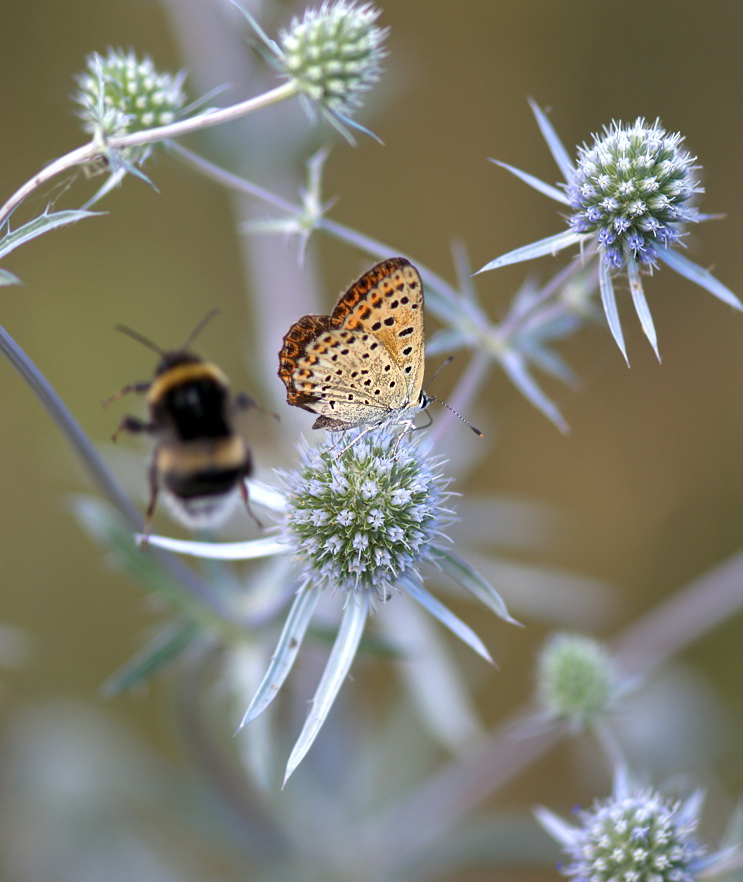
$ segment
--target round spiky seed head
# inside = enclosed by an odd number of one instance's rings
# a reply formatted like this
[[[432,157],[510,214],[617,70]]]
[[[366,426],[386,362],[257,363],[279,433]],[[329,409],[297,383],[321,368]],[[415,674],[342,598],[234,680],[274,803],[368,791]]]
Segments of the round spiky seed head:
[[[338,455],[336,445],[328,443],[320,448],[304,447],[298,469],[280,473],[286,488],[285,541],[302,564],[304,573],[319,587],[338,588],[349,591],[371,591],[383,598],[396,589],[401,578],[415,576],[422,561],[436,557],[432,544],[451,513],[443,507],[448,481],[439,471],[440,460],[421,449],[407,434],[401,438],[386,428],[364,434]],[[340,443],[347,443],[345,434]]]
[[[568,186],[568,197],[574,212],[569,223],[575,232],[593,234],[607,264],[615,269],[622,268],[630,255],[642,264],[655,265],[658,249],[673,245],[683,233],[685,225],[698,219],[697,210],[691,205],[694,195],[703,192],[695,177],[695,158],[681,146],[683,138],[679,133],[668,134],[657,121],[650,125],[640,117],[631,126],[615,121],[599,135],[593,135],[593,145],[579,147],[576,173]]]
[[[537,669],[537,695],[540,703],[550,716],[569,721],[580,729],[605,712],[612,704],[617,695],[619,679],[613,662],[607,650],[595,640],[578,634],[559,633],[554,635],[547,641],[540,654]]]
[[[363,94],[379,80],[381,73],[381,60],[387,54],[383,44],[389,30],[375,25],[381,11],[369,3],[358,4],[347,0],[336,0],[305,11],[303,17],[294,18],[289,27],[279,35],[279,66],[295,85],[300,93],[322,112],[346,122],[363,100]]]
[[[76,77],[78,88],[75,99],[79,106],[78,115],[82,118],[85,131],[104,139],[120,136],[169,124],[177,119],[185,104],[185,95],[182,89],[184,74],[159,73],[149,56],[138,60],[133,51],[110,48],[106,54],[92,53],[86,58],[87,70]],[[146,145],[126,151],[127,158],[141,163],[151,153],[152,145]]]

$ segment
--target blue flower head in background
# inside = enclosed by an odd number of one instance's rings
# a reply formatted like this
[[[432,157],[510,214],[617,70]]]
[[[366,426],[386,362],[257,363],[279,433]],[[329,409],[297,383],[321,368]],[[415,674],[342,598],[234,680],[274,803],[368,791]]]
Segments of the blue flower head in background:
[[[691,882],[702,877],[711,879],[739,864],[740,854],[734,845],[711,853],[697,840],[696,835],[703,799],[702,791],[696,791],[683,801],[670,799],[648,787],[637,787],[632,783],[624,770],[618,770],[612,794],[608,799],[595,802],[592,807],[577,813],[577,826],[569,824],[545,808],[536,809],[537,818],[546,831],[561,844],[570,859],[561,868],[563,875],[578,882]]]
[[[604,262],[614,269],[622,269],[633,260],[656,267],[659,250],[678,242],[686,223],[696,221],[698,213],[691,200],[701,190],[694,175],[694,157],[680,147],[683,139],[679,133],[669,135],[661,128],[658,120],[651,126],[639,117],[631,127],[615,122],[599,136],[593,135],[594,143],[590,148],[584,145],[578,149],[578,162],[573,178],[568,185],[568,199],[575,213],[569,218],[570,227],[577,233],[591,234],[597,243]]]
[[[691,261],[677,250],[687,225],[705,219],[693,204],[695,196],[703,191],[697,180],[695,158],[682,147],[683,138],[679,133],[668,134],[657,119],[652,125],[640,118],[630,125],[615,121],[599,135],[594,135],[592,144],[579,147],[576,165],[570,158],[545,114],[536,105],[532,105],[538,124],[564,177],[564,183],[555,187],[511,166],[497,162],[538,190],[572,209],[568,219],[568,230],[510,252],[488,263],[482,271],[556,252],[578,243],[584,255],[598,254],[601,298],[610,329],[623,355],[627,358],[612,275],[620,271],[626,273],[634,305],[644,331],[657,355],[657,337],[642,285],[641,272],[650,272],[662,262],[734,308],[743,309],[743,305],[733,293],[706,270]]]

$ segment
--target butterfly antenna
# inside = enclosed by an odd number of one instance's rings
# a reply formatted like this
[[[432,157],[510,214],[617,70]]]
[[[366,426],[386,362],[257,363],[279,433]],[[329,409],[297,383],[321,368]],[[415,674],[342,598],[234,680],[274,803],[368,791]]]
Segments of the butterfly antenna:
[[[124,325],[119,324],[114,329],[132,338],[162,357],[165,355],[164,350],[152,341],[136,331]]]
[[[186,340],[182,347],[183,350],[188,350],[190,346],[207,325],[219,312],[219,308],[214,308],[202,319]]]
[[[448,366],[454,359],[454,355],[449,355],[441,365],[437,369],[434,374],[429,380],[427,385],[430,385],[435,379],[444,367]]]
[[[467,419],[451,407],[444,401],[429,394],[426,394],[426,401],[435,401],[443,406],[464,423],[479,437],[483,437],[483,433],[469,422]]]
[[[442,400],[434,396],[429,394],[424,391],[424,395],[427,402],[435,401],[443,406],[464,423],[479,437],[483,437],[483,433],[475,427],[464,417]],[[454,359],[454,355],[450,355],[446,359],[439,367],[429,381],[429,386],[442,369],[448,365]]]

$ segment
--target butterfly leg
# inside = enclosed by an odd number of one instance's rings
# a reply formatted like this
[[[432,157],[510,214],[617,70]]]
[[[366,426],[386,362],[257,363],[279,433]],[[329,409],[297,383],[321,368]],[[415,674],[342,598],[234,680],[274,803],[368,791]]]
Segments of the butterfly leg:
[[[382,424],[376,423],[366,427],[336,454],[336,459],[340,458],[344,453],[352,447],[362,438],[366,435],[380,428]],[[407,433],[412,425],[412,421],[407,421],[402,425],[406,426],[405,430],[398,435],[394,448],[393,456],[396,457],[398,448],[403,435]],[[332,451],[341,442],[343,435],[328,449],[328,452]]]
[[[373,425],[365,428],[357,435],[336,454],[335,458],[338,459],[353,446],[363,437],[370,432],[374,430],[377,426]],[[329,453],[339,445],[343,439],[342,435],[328,450]]]
[[[402,430],[398,434],[394,448],[393,454],[393,458],[396,458],[399,446],[404,436],[409,433],[416,431],[416,427],[414,425],[413,420],[407,420],[399,424],[402,426]]]

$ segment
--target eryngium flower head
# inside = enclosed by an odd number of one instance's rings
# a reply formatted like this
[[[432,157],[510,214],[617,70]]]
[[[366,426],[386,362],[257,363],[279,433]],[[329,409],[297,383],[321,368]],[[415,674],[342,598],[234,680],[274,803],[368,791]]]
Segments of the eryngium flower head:
[[[75,98],[80,108],[78,114],[82,119],[85,131],[103,139],[120,136],[172,123],[177,119],[185,104],[185,95],[181,88],[185,75],[159,72],[149,57],[138,59],[133,52],[112,48],[104,55],[93,53],[86,58],[87,70],[76,77],[79,88]],[[126,150],[127,159],[142,163],[151,152],[152,144]]]
[[[619,691],[619,679],[613,662],[607,650],[598,642],[582,635],[562,633],[554,635],[547,641],[539,656],[537,672],[537,692],[540,703],[551,717],[567,720],[580,729],[602,714],[611,706]]]
[[[149,544],[202,557],[226,560],[256,559],[272,555],[291,555],[294,564],[290,574],[293,599],[269,666],[242,720],[241,728],[259,716],[279,693],[297,657],[318,602],[329,593],[325,589],[345,592],[337,634],[303,728],[287,763],[286,778],[294,771],[316,738],[351,667],[367,622],[378,600],[405,603],[404,596],[419,605],[487,661],[493,661],[485,645],[474,631],[423,585],[422,566],[431,562],[497,615],[513,623],[498,592],[450,548],[441,530],[453,517],[446,507],[448,481],[440,472],[442,461],[431,453],[431,444],[417,432],[399,433],[400,426],[385,426],[366,432],[346,433],[315,448],[301,447],[300,463],[291,471],[280,472],[283,489],[251,483],[250,499],[274,511],[279,519],[275,535],[238,543],[191,542],[150,535]]]
[[[286,488],[285,538],[308,579],[319,588],[339,588],[346,591],[371,591],[384,600],[406,577],[416,578],[419,565],[432,555],[432,543],[451,514],[443,505],[448,495],[445,489],[448,483],[440,471],[441,461],[437,457],[423,454],[420,445],[410,443],[407,435],[400,438],[385,432],[366,433],[349,445],[345,437],[338,443],[347,445],[338,456],[334,449],[303,448],[299,465],[293,472],[281,472]]]
[[[679,134],[668,135],[657,121],[649,126],[640,118],[631,126],[615,122],[600,136],[594,136],[594,147],[579,147],[576,167],[544,112],[533,102],[532,107],[543,135],[564,177],[564,183],[556,187],[505,163],[497,162],[536,189],[557,201],[574,209],[567,230],[513,250],[489,262],[479,272],[557,252],[578,244],[584,257],[599,254],[599,291],[610,330],[626,361],[627,355],[612,276],[619,271],[626,275],[632,301],[644,332],[659,358],[656,331],[644,291],[642,275],[662,263],[736,309],[743,310],[743,305],[735,294],[705,269],[684,256],[677,247],[686,222],[705,220],[690,203],[694,195],[703,192],[694,175],[694,158],[680,146],[683,139]]]
[[[631,125],[614,122],[599,135],[593,135],[593,146],[579,146],[576,172],[568,184],[568,197],[574,212],[569,223],[575,232],[593,234],[605,261],[614,269],[622,268],[630,254],[640,263],[655,265],[659,246],[664,248],[677,242],[686,223],[697,219],[697,211],[691,204],[694,195],[703,191],[695,179],[695,158],[681,147],[683,139],[680,133],[668,134],[657,120],[651,126],[640,117]]]
[[[694,882],[699,872],[712,866],[722,855],[704,857],[706,850],[694,837],[702,802],[702,793],[696,792],[682,802],[669,799],[649,788],[633,788],[620,773],[611,798],[596,802],[592,808],[578,813],[579,826],[573,827],[546,809],[538,810],[537,815],[544,828],[561,843],[571,858],[562,868],[562,874],[579,882],[617,882],[627,880],[635,882]]]
[[[379,80],[381,73],[381,59],[387,54],[383,44],[389,30],[374,24],[381,13],[369,3],[356,4],[347,0],[336,0],[336,2],[324,2],[320,7],[306,10],[302,18],[295,17],[288,28],[280,33],[278,58],[280,67],[303,95],[335,124],[349,124],[352,113],[361,105],[364,93]]]

